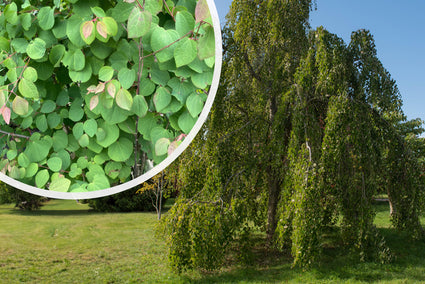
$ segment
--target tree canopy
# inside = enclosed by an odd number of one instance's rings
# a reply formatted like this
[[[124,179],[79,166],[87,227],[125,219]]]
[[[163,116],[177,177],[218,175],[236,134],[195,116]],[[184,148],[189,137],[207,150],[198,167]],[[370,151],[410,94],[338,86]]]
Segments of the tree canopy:
[[[411,138],[419,144],[423,144],[415,135],[421,132],[420,121],[406,122],[402,110],[401,96],[394,80],[379,60],[372,35],[366,30],[353,31],[350,44],[321,27],[313,31],[309,26],[309,16],[313,3],[309,0],[283,0],[253,1],[233,0],[224,31],[224,58],[221,82],[214,107],[207,125],[181,160],[180,178],[182,183],[180,196],[164,222],[171,264],[178,270],[196,267],[210,269],[220,266],[232,242],[236,240],[243,246],[249,246],[246,236],[258,229],[266,232],[268,245],[291,250],[295,265],[307,266],[320,258],[324,234],[328,228],[338,226],[343,243],[351,246],[360,259],[391,260],[392,254],[373,224],[373,200],[378,193],[387,193],[392,206],[392,220],[396,228],[409,230],[416,237],[421,237],[423,233],[418,219],[424,186],[418,155],[419,151],[406,138],[407,133],[415,133]]]

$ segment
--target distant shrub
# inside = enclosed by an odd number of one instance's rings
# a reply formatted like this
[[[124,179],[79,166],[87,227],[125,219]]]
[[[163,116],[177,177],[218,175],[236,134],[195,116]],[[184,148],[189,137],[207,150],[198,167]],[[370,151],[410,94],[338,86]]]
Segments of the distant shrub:
[[[0,204],[8,204],[13,203],[10,192],[9,187],[7,184],[0,182]]]
[[[82,202],[87,202],[92,209],[102,212],[123,212],[146,211],[159,211],[166,198],[173,196],[174,184],[170,182],[167,174],[160,173],[142,184],[129,190],[110,196],[84,201]]]
[[[155,211],[155,208],[152,202],[155,198],[155,194],[154,191],[146,191],[142,193],[138,193],[138,189],[137,187],[117,194],[105,197],[90,200],[86,201],[91,208],[96,211],[103,212],[124,212],[147,211]]]
[[[0,182],[0,204],[9,204],[14,203],[16,208],[24,210],[38,210],[48,199],[44,197],[37,196],[14,188],[4,183]]]

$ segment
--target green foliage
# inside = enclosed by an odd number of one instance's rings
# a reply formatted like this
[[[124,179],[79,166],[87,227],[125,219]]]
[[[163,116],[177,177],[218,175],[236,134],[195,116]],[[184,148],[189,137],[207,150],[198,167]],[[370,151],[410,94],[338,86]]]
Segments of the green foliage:
[[[366,31],[361,30],[352,33],[352,42],[347,46],[337,37],[320,28],[310,34],[310,44],[311,48],[302,61],[295,77],[297,87],[296,92],[301,99],[295,104],[302,109],[303,118],[294,115],[292,141],[309,145],[311,161],[319,166],[315,174],[317,182],[313,191],[314,198],[310,199],[308,194],[304,194],[303,199],[308,204],[307,209],[292,203],[297,200],[298,190],[292,184],[300,179],[289,176],[284,190],[292,192],[289,196],[282,199],[281,220],[278,225],[279,237],[277,242],[282,245],[288,233],[294,235],[305,234],[302,241],[314,242],[314,246],[298,245],[298,239],[292,237],[292,249],[304,253],[302,257],[294,253],[294,264],[306,265],[312,260],[312,256],[320,255],[320,238],[326,228],[334,225],[337,219],[342,215],[341,232],[344,242],[352,247],[361,260],[377,259],[383,262],[390,261],[392,256],[382,237],[376,231],[373,224],[375,213],[371,204],[378,191],[380,181],[390,179],[385,170],[387,164],[393,164],[386,155],[390,144],[383,142],[392,139],[402,139],[400,133],[394,130],[394,124],[385,117],[402,114],[401,109],[400,95],[394,82],[377,58],[372,36]],[[416,218],[416,231],[420,227],[414,212],[403,209],[402,213],[408,215],[401,223],[407,223]],[[304,213],[302,219],[306,226],[295,226],[301,209]],[[400,186],[396,191],[403,194],[411,194]],[[396,154],[400,158],[407,153],[402,151]],[[409,200],[417,203],[418,198],[413,196]],[[377,77],[381,78],[379,82],[374,81]],[[311,216],[311,208],[316,208]],[[387,191],[391,186],[385,185]]]
[[[39,209],[47,200],[46,198],[34,195],[14,188],[4,183],[0,183],[0,204],[15,204],[15,208],[18,208],[24,210],[30,211]]]
[[[348,254],[348,247],[336,247],[328,243],[324,253],[324,260],[312,269],[291,268],[291,261],[286,254],[278,254],[267,249],[263,242],[263,235],[250,236],[252,244],[245,252],[252,255],[253,259],[249,266],[238,264],[233,253],[228,256],[225,263],[225,268],[214,272],[189,271],[180,275],[173,273],[167,262],[167,249],[162,239],[157,237],[153,232],[157,223],[156,213],[128,213],[100,214],[89,210],[88,206],[71,200],[51,200],[37,212],[15,212],[12,205],[0,205],[1,234],[0,245],[2,249],[15,252],[3,254],[0,270],[3,283],[30,282],[34,279],[42,283],[95,282],[137,283],[143,281],[149,283],[163,283],[164,279],[172,283],[263,283],[361,283],[382,282],[394,284],[404,282],[420,282],[424,280],[425,270],[425,244],[421,241],[412,241],[408,234],[401,233],[392,228],[389,219],[388,204],[382,203],[375,207],[377,211],[375,222],[380,233],[384,235],[398,256],[396,263],[383,265],[372,262],[359,263]],[[242,250],[237,241],[232,247],[236,250]],[[66,274],[57,272],[66,269]],[[37,224],[33,225],[36,218]],[[425,221],[421,216],[421,222]]]
[[[95,199],[87,200],[88,205],[94,210],[100,212],[144,212],[155,211],[155,207],[152,201],[155,197],[154,191],[146,191],[142,193],[138,193],[138,188],[133,188],[111,196],[109,196]]]
[[[197,13],[191,8],[204,5],[206,1],[160,1],[154,0],[138,1],[97,1],[68,0],[64,1],[20,1],[0,4],[0,100],[1,154],[4,158],[0,165],[2,172],[27,184],[50,190],[68,192],[81,192],[105,189],[140,175],[165,159],[171,152],[181,134],[186,134],[192,129],[206,100],[214,66],[215,45],[214,34],[208,9]],[[106,170],[112,161],[114,166],[112,171]],[[88,162],[83,164],[77,161],[82,157]]]
[[[168,257],[174,269],[179,272],[195,267],[207,270],[212,270],[218,268],[222,263],[222,250],[226,248],[230,239],[228,234],[232,231],[228,229],[232,222],[224,212],[218,203],[210,202],[203,203],[197,202],[179,203],[172,207],[170,214],[172,215],[174,226],[167,227],[165,232],[168,236],[167,240],[168,246]],[[206,226],[210,229],[205,230]]]
[[[219,183],[219,174],[215,169],[216,160],[205,160],[203,156],[199,156],[199,151],[205,150],[203,143],[198,137],[180,158],[180,166],[173,171],[178,172],[179,188],[179,195],[174,206],[170,210],[162,221],[160,227],[165,236],[168,247],[168,258],[173,269],[179,272],[193,268],[200,268],[206,270],[212,270],[218,268],[223,262],[223,252],[227,251],[235,229],[234,208],[229,206],[216,190]],[[233,205],[243,212],[243,203]]]
[[[168,177],[168,171],[174,167],[170,166],[167,170],[167,172],[162,172],[142,184],[138,187],[110,196],[96,199],[86,200],[90,207],[97,211],[104,212],[124,212],[147,211],[157,211],[159,217],[161,216],[162,204],[170,197],[174,197],[175,195],[176,186],[172,179],[172,173]],[[107,171],[115,172],[118,176],[120,168],[120,164],[115,162],[109,162],[106,167]]]
[[[418,217],[423,207],[423,183],[421,173],[422,141],[416,136],[420,133],[419,122],[406,123],[401,107],[401,98],[395,82],[377,57],[373,36],[366,30],[355,31],[348,46],[342,39],[321,28],[309,32],[308,19],[312,1],[294,0],[245,1],[233,0],[224,34],[225,49],[222,80],[208,124],[201,135],[180,161],[186,167],[180,170],[182,184],[179,199],[164,222],[171,264],[179,271],[189,268],[214,268],[222,263],[233,240],[240,240],[243,248],[250,247],[246,236],[253,230],[266,231],[268,246],[291,251],[294,266],[308,267],[321,258],[327,231],[335,229],[342,245],[349,247],[355,259],[362,260],[391,261],[393,256],[385,240],[376,229],[373,223],[375,215],[373,200],[378,193],[386,192],[394,209],[392,215],[394,225],[418,237],[423,236]],[[189,112],[196,110],[191,98]],[[197,211],[206,212],[201,217]],[[202,247],[208,241],[208,248]]]
[[[10,186],[6,185],[8,184],[0,183],[0,204],[8,204],[13,202],[12,196],[10,192],[11,190]]]

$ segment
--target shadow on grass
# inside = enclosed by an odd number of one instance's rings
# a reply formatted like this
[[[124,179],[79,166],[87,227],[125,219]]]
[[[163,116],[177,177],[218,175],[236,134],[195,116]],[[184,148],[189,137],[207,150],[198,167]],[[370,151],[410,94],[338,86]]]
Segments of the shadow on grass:
[[[197,280],[186,279],[191,283],[285,283],[291,281],[301,283],[333,282],[335,283],[359,281],[359,282],[374,283],[378,281],[408,281],[416,283],[425,281],[425,265],[423,260],[401,261],[396,261],[391,264],[382,264],[370,262],[359,263],[354,261],[343,260],[343,258],[337,258],[330,262],[323,262],[319,265],[305,270],[298,268],[291,268],[290,261],[268,267],[260,267],[256,266],[246,267],[235,267],[227,271],[214,274],[204,274],[202,278]]]
[[[325,249],[321,261],[316,265],[308,269],[291,268],[292,260],[287,254],[269,253],[264,249],[257,250],[254,254],[255,262],[247,266],[237,264],[233,261],[227,264],[225,269],[219,272],[204,273],[201,279],[192,280],[188,274],[186,281],[192,283],[284,283],[289,282],[306,283],[331,282],[335,283],[350,282],[374,283],[379,281],[416,283],[425,281],[425,240],[412,240],[408,234],[399,232],[392,228],[379,228],[381,235],[385,237],[387,243],[396,258],[392,263],[384,264],[377,262],[360,262],[358,257],[351,253],[351,249],[342,245],[335,247],[329,247]]]
[[[143,213],[150,214],[157,213],[154,211],[148,211],[126,212],[104,212],[96,211],[90,208],[91,209],[45,209],[41,208],[42,209],[30,211],[26,210],[22,210],[15,208],[0,209],[0,213],[6,214],[26,216],[82,216],[95,215],[116,214],[122,214]],[[168,208],[163,209],[161,214],[163,215],[170,209]]]
[[[75,209],[65,210],[61,209],[53,210],[42,210],[44,209],[39,210],[29,211],[17,209],[4,209],[5,213],[13,215],[32,216],[76,216],[91,215],[102,214],[102,213],[89,210],[85,209],[81,210]]]

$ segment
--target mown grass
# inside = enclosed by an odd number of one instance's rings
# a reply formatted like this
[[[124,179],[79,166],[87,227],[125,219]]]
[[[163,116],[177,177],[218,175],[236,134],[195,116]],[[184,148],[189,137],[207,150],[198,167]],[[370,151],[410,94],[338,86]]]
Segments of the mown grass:
[[[370,262],[360,263],[347,253],[347,248],[328,248],[324,257],[320,264],[308,270],[292,269],[290,256],[283,254],[274,253],[266,250],[259,244],[251,254],[251,262],[245,266],[230,259],[225,267],[218,272],[206,273],[192,271],[179,275],[173,273],[167,265],[166,250],[163,241],[155,236],[156,213],[120,213],[108,214],[89,212],[87,205],[78,204],[74,201],[51,201],[38,212],[25,212],[14,210],[12,205],[0,205],[0,283],[188,283],[376,283],[425,283],[425,242],[413,241],[405,234],[396,232],[389,224],[387,204],[377,205],[376,224],[397,258],[393,263],[387,265]]]
[[[24,212],[12,209],[13,206],[0,206],[0,283],[17,283],[22,282],[43,283],[136,283],[144,281],[153,282],[178,282],[180,277],[171,273],[166,263],[165,248],[163,242],[155,237],[154,227],[157,222],[155,213],[137,213],[103,214],[88,211],[87,205],[78,204],[74,201],[51,201],[39,211],[33,212]]]

